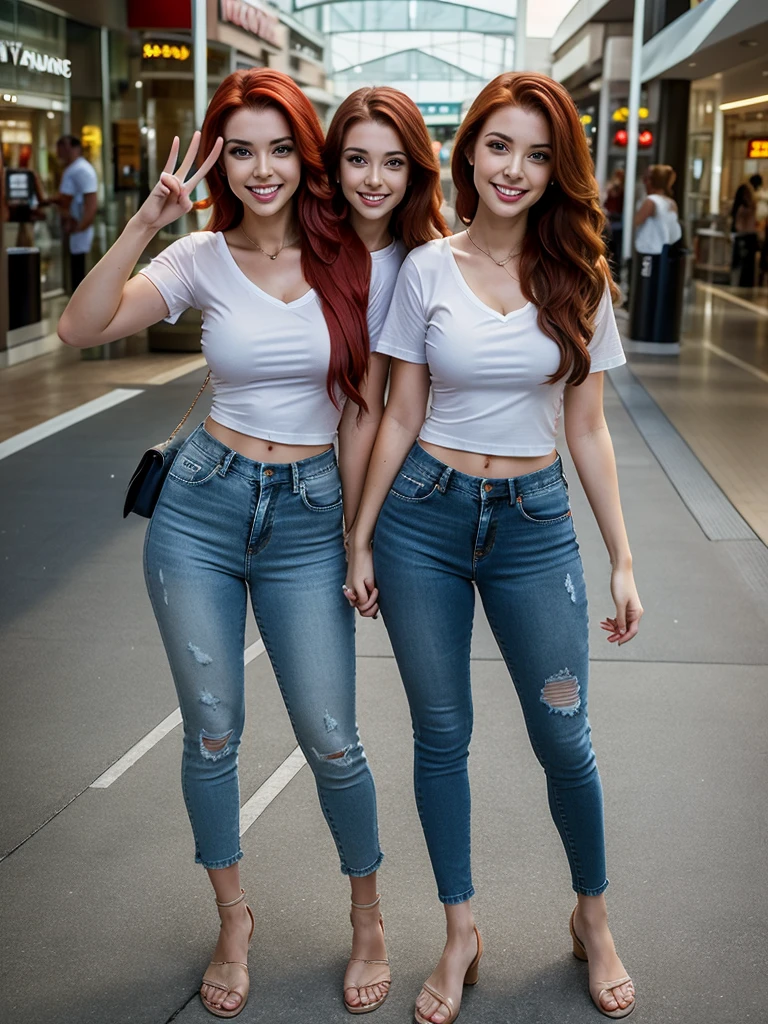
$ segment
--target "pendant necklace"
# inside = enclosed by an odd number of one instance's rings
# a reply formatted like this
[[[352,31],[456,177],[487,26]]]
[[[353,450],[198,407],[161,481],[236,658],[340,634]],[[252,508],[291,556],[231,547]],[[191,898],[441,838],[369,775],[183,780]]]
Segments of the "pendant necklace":
[[[276,253],[272,254],[263,249],[259,244],[247,234],[241,222],[239,226],[243,234],[249,242],[251,242],[256,248],[273,261],[277,258],[281,251],[286,247],[293,245],[297,240],[296,238],[290,242],[283,243]]]
[[[503,268],[512,259],[520,254],[522,250],[511,250],[507,256],[501,260],[497,260],[489,251],[481,247],[472,237],[469,228],[465,230],[470,241],[476,248],[487,256],[498,266]]]

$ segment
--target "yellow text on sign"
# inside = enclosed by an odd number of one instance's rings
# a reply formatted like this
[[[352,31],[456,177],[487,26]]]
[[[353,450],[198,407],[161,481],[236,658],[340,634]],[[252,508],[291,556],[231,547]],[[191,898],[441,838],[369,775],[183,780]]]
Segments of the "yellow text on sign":
[[[183,61],[188,59],[191,54],[191,50],[185,45],[178,46],[178,45],[151,43],[145,43],[143,46],[142,56],[146,59],[156,58],[171,59]]]

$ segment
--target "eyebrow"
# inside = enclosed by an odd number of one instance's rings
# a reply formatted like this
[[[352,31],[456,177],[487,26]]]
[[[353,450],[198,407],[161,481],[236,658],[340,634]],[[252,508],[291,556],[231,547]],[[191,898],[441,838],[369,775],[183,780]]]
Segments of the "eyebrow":
[[[235,143],[247,146],[253,146],[253,142],[246,140],[233,138],[226,140],[225,145]],[[287,141],[294,142],[293,137],[289,135],[278,139],[273,140],[268,144],[271,146]]]
[[[358,147],[346,147],[344,152],[353,152],[368,155],[368,150]],[[403,151],[390,151],[383,154],[386,156],[393,156],[397,155],[407,157],[407,154]]]
[[[490,135],[497,136],[505,141],[510,143],[515,142],[513,138],[497,131],[486,133],[486,138]],[[535,149],[547,148],[552,149],[551,144],[547,143],[531,144],[528,148],[537,148]]]

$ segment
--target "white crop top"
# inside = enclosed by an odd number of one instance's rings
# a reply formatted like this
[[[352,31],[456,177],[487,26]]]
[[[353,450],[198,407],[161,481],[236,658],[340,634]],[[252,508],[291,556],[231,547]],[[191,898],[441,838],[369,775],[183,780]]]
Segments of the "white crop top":
[[[221,232],[198,231],[175,241],[140,271],[155,285],[169,308],[168,322],[174,323],[188,307],[202,310],[202,350],[210,368],[213,392],[211,415],[216,422],[247,435],[287,444],[321,444],[333,442],[341,415],[328,396],[326,384],[330,355],[330,338],[319,297],[313,289],[287,304],[259,288],[240,270]],[[406,253],[403,244],[396,242],[373,254],[368,309],[368,322],[372,353],[384,322],[398,271]],[[337,393],[343,407],[344,395]]]
[[[426,243],[409,254],[402,266],[385,325],[377,344],[378,351],[411,363],[428,363],[432,389],[431,409],[419,435],[423,440],[454,449],[504,456],[533,456],[549,454],[554,446],[565,387],[563,379],[552,385],[547,380],[560,366],[560,351],[555,342],[541,331],[537,323],[537,307],[531,302],[505,316],[490,308],[475,295],[460,272],[447,237]],[[612,307],[608,284],[597,313],[595,333],[588,347],[591,358],[591,373],[622,365],[625,359]]]

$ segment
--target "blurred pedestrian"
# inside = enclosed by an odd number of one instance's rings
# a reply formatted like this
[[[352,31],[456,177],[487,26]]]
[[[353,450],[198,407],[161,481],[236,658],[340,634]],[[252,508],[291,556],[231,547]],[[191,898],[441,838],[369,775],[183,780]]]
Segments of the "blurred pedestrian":
[[[65,135],[58,140],[56,148],[59,160],[65,166],[56,200],[61,212],[64,232],[68,239],[70,274],[70,292],[74,292],[85,276],[86,257],[91,249],[94,233],[93,224],[98,210],[98,180],[95,170],[82,153],[82,143],[76,136]]]
[[[757,199],[751,182],[738,186],[731,211],[731,229],[733,237],[731,272],[731,285],[751,289],[755,284],[755,258],[759,248],[757,212]]]
[[[39,175],[30,166],[31,146],[23,146],[19,154],[18,167],[8,167],[5,171],[5,202],[4,219],[17,224],[16,247],[34,247],[34,222],[45,217],[42,209],[48,202]]]
[[[634,245],[636,252],[644,254],[661,254],[664,246],[674,244],[682,238],[682,229],[679,222],[677,205],[670,193],[677,176],[670,165],[657,164],[649,167],[644,177],[647,196],[636,211],[635,220],[636,231]]]
[[[756,203],[756,216],[758,231],[762,233],[762,244],[759,265],[759,276],[758,283],[761,287],[768,279],[768,190],[764,186],[764,182],[761,174],[755,174],[749,179],[755,193]]]
[[[607,241],[609,260],[613,279],[618,282],[621,275],[623,236],[623,218],[625,171],[624,167],[619,167],[614,172],[608,184],[603,205],[607,218]]]

